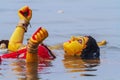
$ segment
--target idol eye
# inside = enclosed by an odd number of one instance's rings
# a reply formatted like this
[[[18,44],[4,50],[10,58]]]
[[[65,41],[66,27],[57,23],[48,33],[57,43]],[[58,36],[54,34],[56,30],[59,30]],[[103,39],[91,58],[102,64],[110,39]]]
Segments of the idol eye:
[[[80,39],[77,41],[81,44],[82,44],[82,40]]]

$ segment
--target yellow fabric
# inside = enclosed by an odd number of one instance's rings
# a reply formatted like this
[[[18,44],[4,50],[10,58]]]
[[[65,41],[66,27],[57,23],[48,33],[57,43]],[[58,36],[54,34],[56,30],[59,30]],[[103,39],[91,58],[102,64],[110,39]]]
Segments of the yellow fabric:
[[[18,26],[18,28],[17,26],[11,37],[9,41],[8,49],[11,51],[17,51],[20,47],[22,45],[25,31],[24,28]]]
[[[88,37],[84,37],[82,36],[76,37],[72,36],[70,40],[70,41],[64,43],[63,46],[65,53],[66,57],[67,55],[70,56],[80,56],[83,49],[86,48],[86,44],[88,40]]]

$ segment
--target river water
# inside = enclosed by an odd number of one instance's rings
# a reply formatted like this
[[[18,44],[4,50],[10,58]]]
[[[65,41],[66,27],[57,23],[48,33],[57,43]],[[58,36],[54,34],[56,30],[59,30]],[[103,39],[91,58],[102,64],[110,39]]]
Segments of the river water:
[[[25,5],[26,5],[30,6],[33,11],[33,15],[31,21],[31,25],[32,27],[28,29],[27,33],[25,34],[24,43],[25,44],[26,43],[26,39],[29,38],[36,29],[41,26],[46,28],[47,29],[49,33],[49,37],[43,42],[46,44],[52,46],[56,45],[61,44],[66,41],[73,35],[77,36],[80,35],[90,35],[94,37],[97,41],[105,40],[107,41],[107,45],[100,47],[100,54],[101,52],[100,60],[96,60],[92,61],[88,60],[82,60],[78,58],[64,58],[63,56],[64,52],[63,49],[55,49],[52,51],[56,54],[57,58],[50,63],[46,64],[39,64],[38,71],[39,72],[30,74],[31,78],[32,76],[37,77],[31,80],[87,80],[119,80],[120,74],[119,65],[120,67],[120,42],[119,44],[120,38],[119,39],[120,34],[119,32],[120,26],[120,0],[2,0],[0,3],[0,23],[1,27],[0,32],[0,39],[9,39],[16,26],[19,19],[17,13],[18,9]],[[27,78],[26,72],[26,68],[27,68],[24,61],[22,60],[11,60],[13,59],[7,60],[7,59],[2,61],[0,65],[0,80],[29,80],[29,78]]]

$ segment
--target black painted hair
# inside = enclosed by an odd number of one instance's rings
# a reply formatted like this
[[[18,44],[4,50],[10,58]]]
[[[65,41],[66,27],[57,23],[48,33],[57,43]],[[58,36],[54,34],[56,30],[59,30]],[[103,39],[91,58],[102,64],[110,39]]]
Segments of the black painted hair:
[[[89,38],[87,44],[86,42],[87,47],[84,49],[83,50],[81,56],[82,59],[99,59],[100,54],[100,50],[99,46],[98,46],[96,41],[93,37],[89,36],[86,36]]]
[[[3,43],[5,43],[7,48],[8,48],[9,40],[2,40],[1,39],[0,44]]]

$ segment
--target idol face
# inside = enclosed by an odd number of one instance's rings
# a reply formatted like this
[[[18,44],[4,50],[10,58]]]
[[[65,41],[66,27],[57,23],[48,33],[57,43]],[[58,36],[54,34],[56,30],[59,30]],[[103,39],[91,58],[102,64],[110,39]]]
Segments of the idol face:
[[[63,47],[65,54],[65,55],[72,56],[80,56],[83,49],[86,48],[86,44],[88,40],[88,38],[83,36],[77,36],[79,37],[72,36],[69,41],[65,42],[64,41]]]

